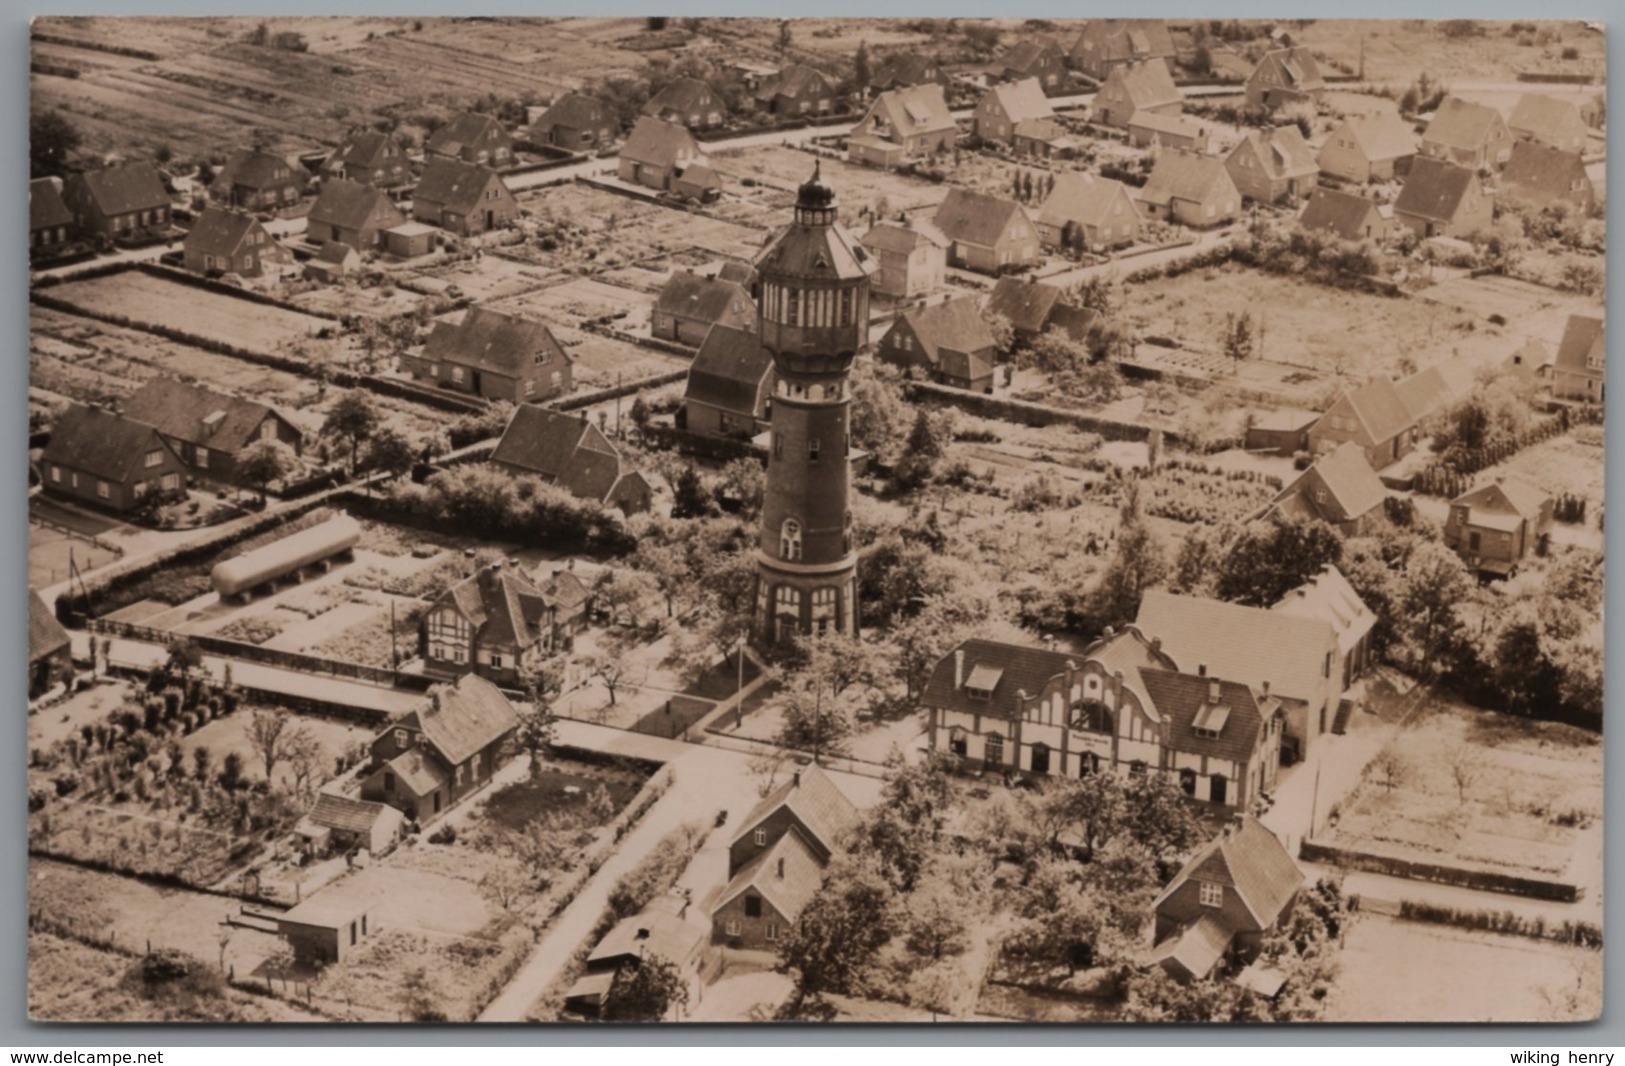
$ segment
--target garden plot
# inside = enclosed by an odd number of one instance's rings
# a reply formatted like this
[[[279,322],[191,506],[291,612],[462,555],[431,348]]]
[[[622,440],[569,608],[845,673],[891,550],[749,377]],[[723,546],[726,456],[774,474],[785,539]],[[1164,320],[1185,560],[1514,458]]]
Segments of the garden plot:
[[[1522,478],[1552,494],[1568,494],[1583,497],[1593,505],[1593,513],[1586,516],[1593,521],[1604,500],[1604,458],[1600,425],[1590,431],[1596,434],[1596,443],[1584,443],[1572,433],[1539,443],[1523,450],[1504,462],[1485,469],[1475,476],[1475,482],[1487,482],[1507,473]]]
[[[236,753],[242,760],[244,777],[252,781],[266,780],[262,758],[247,737],[253,720],[254,709],[244,708],[234,714],[214,720],[181,740],[180,745],[190,766],[196,749],[206,748],[213,763],[218,766],[228,753]],[[370,743],[374,734],[371,730],[336,719],[301,714],[293,716],[288,729],[301,728],[314,737],[325,757],[317,762],[324,770],[321,779],[310,783],[312,787],[319,787],[337,763],[338,758]],[[295,787],[294,776],[287,762],[279,762],[273,769],[272,780],[279,789],[289,790]]]
[[[29,583],[32,588],[45,588],[67,580],[74,565],[82,572],[87,572],[110,564],[120,559],[119,555],[62,530],[30,521],[28,547]]]
[[[535,290],[558,280],[557,272],[526,262],[517,262],[502,254],[488,254],[475,261],[466,261],[412,272],[414,283],[428,282],[435,285],[453,285],[473,303],[484,305]]]
[[[414,312],[425,299],[422,294],[388,283],[366,286],[348,282],[339,284],[319,284],[286,297],[294,304],[312,311],[338,315],[359,315],[385,319]]]
[[[888,170],[854,165],[841,160],[823,158],[821,164],[822,179],[835,191],[846,223],[851,226],[860,207],[875,208],[883,199],[891,211],[933,209],[945,199],[949,186]],[[781,146],[755,146],[713,153],[719,169],[736,178],[748,177],[786,191],[793,191],[810,178],[816,157],[807,152]]]
[[[1476,710],[1459,703],[1438,701],[1397,742],[1398,759],[1390,776],[1388,758],[1375,758],[1353,793],[1336,809],[1328,841],[1344,848],[1424,862],[1464,865],[1518,875],[1585,882],[1592,874],[1577,857],[1589,855],[1588,835],[1601,817],[1602,788],[1600,736],[1574,727]]]
[[[136,270],[132,270],[93,279],[67,282],[50,290],[52,296],[94,313],[124,316],[132,321],[170,328],[243,347],[274,351],[313,339],[319,331],[333,329],[332,321],[271,305],[267,305],[173,281]]]
[[[1475,333],[1449,341],[1462,354],[1492,365],[1504,360],[1528,338],[1541,340],[1554,351],[1564,332],[1569,316],[1576,313],[1601,314],[1603,309],[1595,298],[1568,293],[1512,278],[1490,275],[1474,279],[1464,274],[1417,291],[1418,300],[1456,310],[1478,322]],[[1505,318],[1507,325],[1498,329],[1488,321],[1493,314]]]
[[[617,314],[626,315],[617,325],[627,326],[647,322],[653,302],[649,295],[591,278],[581,278],[511,297],[492,304],[494,309],[506,313],[522,315],[568,326],[580,326],[583,322]]]
[[[1323,19],[1303,28],[1293,41],[1324,58],[1322,69],[1338,64],[1351,71],[1363,68],[1369,80],[1405,87],[1424,70],[1442,81],[1514,81],[1520,69],[1592,74],[1602,64],[1605,50],[1603,35],[1591,32],[1580,21],[1530,21],[1528,33],[1509,34],[1507,22],[1486,21],[1467,24],[1474,32],[1450,36],[1451,21],[1395,20]],[[1562,60],[1561,48],[1576,48],[1578,59]],[[1541,93],[1561,87],[1540,86]]]
[[[505,251],[537,264],[564,271],[616,267],[655,256],[696,247],[740,258],[751,258],[760,248],[767,231],[759,227],[719,220],[685,210],[631,198],[578,182],[538,190],[521,198],[544,235],[558,230],[553,249],[546,248],[543,237]]]

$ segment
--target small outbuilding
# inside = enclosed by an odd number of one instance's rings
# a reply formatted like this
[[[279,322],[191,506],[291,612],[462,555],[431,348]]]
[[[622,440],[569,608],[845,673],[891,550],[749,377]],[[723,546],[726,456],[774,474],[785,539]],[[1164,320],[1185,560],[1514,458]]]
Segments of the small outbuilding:
[[[339,963],[359,946],[377,928],[370,920],[371,903],[355,896],[332,890],[314,895],[276,918],[278,935],[290,944],[297,964],[319,967]]]
[[[416,221],[409,221],[384,231],[383,237],[385,250],[394,257],[404,259],[414,258],[429,254],[435,250],[435,238],[438,231],[435,227]]]

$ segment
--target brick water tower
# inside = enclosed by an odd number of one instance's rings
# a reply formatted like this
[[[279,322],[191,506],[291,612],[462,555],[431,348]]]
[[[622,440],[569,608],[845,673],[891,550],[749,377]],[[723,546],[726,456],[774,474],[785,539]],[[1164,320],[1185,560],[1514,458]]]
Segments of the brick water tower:
[[[759,256],[758,336],[775,364],[768,466],[763,500],[752,634],[762,646],[788,642],[797,635],[835,631],[857,635],[856,566],[850,507],[850,366],[868,337],[869,277],[875,265],[856,240],[838,226],[833,190],[821,183],[816,167],[813,177],[799,189],[792,222]]]

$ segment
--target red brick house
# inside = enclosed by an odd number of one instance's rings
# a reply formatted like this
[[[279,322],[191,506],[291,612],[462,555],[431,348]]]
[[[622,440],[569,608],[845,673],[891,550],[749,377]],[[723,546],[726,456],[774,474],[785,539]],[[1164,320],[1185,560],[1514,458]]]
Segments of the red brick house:
[[[1039,84],[1041,92],[1052,96],[1067,87],[1068,71],[1065,51],[1054,40],[1042,39],[1020,41],[1006,53],[1002,60],[1001,78],[1009,82],[1031,80]]]
[[[619,139],[620,121],[612,107],[600,98],[581,92],[570,92],[559,98],[529,127],[525,138],[533,144],[554,146],[576,152],[593,152],[609,147]]]
[[[671,190],[680,174],[693,164],[704,160],[694,136],[684,126],[647,116],[639,118],[618,155],[618,175],[622,181],[664,191]]]
[[[1039,235],[1045,246],[1058,249],[1077,248],[1098,252],[1133,244],[1139,237],[1142,222],[1138,208],[1127,187],[1119,181],[1081,172],[1066,171],[1056,175],[1054,187],[1040,206],[1036,222]]]
[[[993,388],[996,342],[973,297],[962,296],[908,311],[898,318],[882,338],[876,349],[877,359],[905,369],[918,369],[934,382],[978,392],[990,393]]]
[[[61,250],[69,243],[73,233],[74,216],[63,200],[59,182],[50,178],[33,179],[29,185],[30,257],[47,257]]]
[[[651,332],[653,336],[695,347],[700,346],[714,326],[751,331],[756,328],[757,308],[749,292],[741,284],[680,269],[674,272],[663,287],[651,312]]]
[[[266,274],[269,268],[292,265],[293,254],[280,245],[253,215],[210,205],[194,222],[183,243],[183,262],[187,270],[207,276],[235,274],[245,278],[257,278]]]
[[[1417,429],[1409,408],[1393,382],[1386,377],[1373,379],[1358,388],[1345,391],[1309,431],[1310,449],[1316,456],[1330,452],[1351,440],[1362,448],[1371,467],[1379,471],[1409,454],[1416,445]]]
[[[1150,61],[1159,61],[1171,71],[1176,60],[1176,49],[1165,21],[1158,19],[1091,19],[1086,23],[1068,54],[1068,60],[1077,69],[1096,81],[1104,81],[1113,70],[1121,66]]]
[[[1576,400],[1591,404],[1604,403],[1606,355],[1604,319],[1602,315],[1574,314],[1569,317],[1553,363],[1552,376],[1554,398]]]
[[[817,763],[797,768],[791,779],[768,795],[745,817],[729,845],[729,883],[712,907],[713,941],[738,949],[771,951],[821,885],[824,868],[842,845],[844,836],[858,821],[858,811]]]
[[[1241,196],[1222,161],[1215,157],[1177,151],[1165,151],[1159,157],[1144,187],[1139,190],[1136,198],[1143,213],[1149,218],[1178,223],[1195,228],[1212,227],[1233,221],[1240,212]]]
[[[434,379],[442,388],[515,403],[541,403],[570,393],[573,361],[544,323],[473,305],[456,324],[443,320],[436,323],[420,354],[404,361],[414,377]]]
[[[973,112],[972,127],[974,135],[983,141],[1008,145],[1012,144],[1017,126],[1029,120],[1053,118],[1053,112],[1039,79],[1031,77],[1023,80],[1008,82],[992,86],[984,93]]]
[[[1155,60],[1115,66],[1094,98],[1092,109],[1093,120],[1103,125],[1124,128],[1143,111],[1167,115],[1181,114],[1183,107],[1183,95],[1175,84],[1166,64]]]
[[[517,565],[490,564],[445,590],[427,609],[419,626],[419,653],[429,674],[454,676],[472,673],[510,689],[522,687],[527,671],[556,651],[570,648],[574,636],[584,628],[590,592],[570,570],[561,571],[540,586]]]
[[[363,131],[353,135],[322,164],[321,173],[324,179],[341,179],[381,188],[390,188],[408,183],[413,178],[410,162],[393,135],[372,131]]]
[[[383,242],[382,233],[406,221],[406,217],[381,189],[339,177],[325,181],[307,216],[307,241],[318,246],[332,241],[363,251],[376,250]]]
[[[774,376],[771,357],[754,331],[719,324],[710,330],[690,366],[683,401],[683,429],[699,436],[751,439],[769,427]]]
[[[1509,158],[1514,137],[1501,113],[1493,107],[1469,102],[1453,96],[1447,96],[1442,101],[1422,135],[1421,155],[1472,170],[1496,169],[1504,165]]]
[[[1504,198],[1543,208],[1561,202],[1568,202],[1586,214],[1592,214],[1596,207],[1595,188],[1579,152],[1554,148],[1537,142],[1520,140],[1513,145],[1509,160],[1500,178],[1500,191]]]
[[[1392,205],[1381,205],[1372,200],[1344,191],[1322,187],[1314,190],[1298,219],[1299,226],[1306,231],[1329,233],[1342,240],[1355,241],[1370,240],[1382,242],[1390,236],[1392,228]]]
[[[153,425],[123,415],[74,403],[59,414],[52,426],[51,435],[38,463],[44,493],[116,512],[130,512],[141,508],[151,497],[171,495],[184,490],[187,468]]]
[[[32,700],[72,677],[72,652],[70,636],[34,588],[30,588],[28,611],[28,698]]]
[[[935,60],[920,51],[911,50],[897,52],[882,59],[870,80],[869,89],[879,92],[903,89],[934,83],[946,87],[948,80],[941,67]]]
[[[1445,543],[1459,554],[1468,565],[1481,573],[1503,577],[1515,573],[1520,563],[1531,554],[1545,555],[1553,522],[1553,497],[1526,481],[1513,477],[1495,479],[1452,500],[1443,532]]]
[[[1278,108],[1290,104],[1318,101],[1325,91],[1326,84],[1315,59],[1308,49],[1293,47],[1273,50],[1265,54],[1254,69],[1245,86],[1246,103],[1250,107]]]
[[[1345,181],[1360,183],[1392,180],[1403,173],[1417,152],[1417,136],[1415,130],[1395,113],[1380,112],[1375,114],[1350,116],[1334,128],[1321,147],[1318,160],[1322,172]]]
[[[460,161],[466,164],[499,168],[511,165],[514,161],[512,138],[494,116],[462,111],[454,116],[432,134],[425,143],[425,152],[428,157]]]
[[[569,490],[573,495],[630,513],[649,510],[654,490],[645,476],[626,462],[612,442],[583,416],[564,413],[526,403],[518,406],[491,456],[492,463],[517,475],[533,476]]]
[[[154,426],[181,461],[202,476],[228,482],[237,480],[236,465],[244,451],[259,440],[280,440],[297,456],[303,449],[303,433],[287,418],[269,405],[165,377],[152,378],[124,400],[124,415]]]
[[[509,758],[512,737],[519,724],[519,716],[497,685],[472,673],[452,683],[433,687],[422,705],[392,722],[372,742],[369,770],[361,781],[361,798],[394,806],[420,825],[426,824],[487,783]]]
[[[519,205],[500,176],[489,167],[443,157],[430,159],[413,191],[412,216],[415,220],[442,228],[461,236],[472,236],[507,225],[519,217]]]
[[[1525,93],[1520,98],[1507,122],[1508,129],[1518,140],[1537,144],[1565,152],[1582,153],[1588,143],[1589,129],[1578,106],[1570,100],[1538,93]]]
[[[1302,199],[1317,187],[1319,166],[1314,153],[1296,126],[1281,126],[1265,131],[1249,130],[1225,159],[1225,167],[1237,189],[1244,197],[1263,203],[1274,203],[1288,198]]]
[[[237,149],[232,152],[217,173],[208,190],[210,200],[225,207],[257,211],[273,211],[299,202],[306,173],[297,169],[284,158],[269,152],[252,149]]]
[[[934,226],[948,239],[948,264],[988,274],[1025,266],[1042,258],[1042,249],[1037,229],[1021,205],[1012,200],[955,187],[950,190],[933,217]]]
[[[1439,236],[1460,238],[1489,229],[1493,219],[1493,196],[1484,190],[1476,172],[1463,166],[1425,156],[1418,156],[1413,162],[1403,187],[1393,206],[1394,220],[1409,227],[1424,238]]]
[[[825,115],[833,112],[837,96],[836,87],[828,77],[820,71],[803,63],[793,63],[786,66],[775,75],[764,80],[754,92],[754,98],[762,109],[782,119],[808,115]]]
[[[1282,490],[1264,510],[1265,515],[1279,514],[1292,518],[1314,518],[1331,525],[1345,536],[1362,536],[1370,533],[1382,518],[1386,490],[1357,443],[1348,441],[1321,457]]]
[[[1280,841],[1254,817],[1244,814],[1194,855],[1154,901],[1156,945],[1150,958],[1180,980],[1202,980],[1211,975],[1221,960],[1227,957],[1242,965],[1255,959],[1265,934],[1286,918],[1303,885],[1303,874]]]
[[[73,214],[75,227],[82,237],[128,238],[144,231],[165,230],[171,225],[170,202],[156,169],[146,161],[72,174],[65,182],[62,194],[64,202]]]
[[[728,116],[728,107],[720,95],[710,86],[701,80],[690,77],[679,77],[669,83],[646,102],[642,110],[643,115],[684,126],[691,130],[708,130],[722,126]]]

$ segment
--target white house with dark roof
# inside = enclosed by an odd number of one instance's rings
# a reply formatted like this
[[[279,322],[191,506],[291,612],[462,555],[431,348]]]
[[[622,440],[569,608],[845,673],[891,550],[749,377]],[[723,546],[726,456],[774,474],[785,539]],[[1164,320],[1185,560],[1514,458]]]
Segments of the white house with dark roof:
[[[259,441],[279,441],[297,455],[303,451],[303,433],[282,413],[264,403],[166,377],[152,378],[124,400],[123,412],[129,417],[153,425],[181,460],[201,475],[228,482],[237,478],[236,466],[246,450]]]
[[[973,296],[962,296],[907,311],[896,320],[883,336],[876,348],[876,358],[904,369],[916,368],[938,383],[980,392],[992,392],[993,368],[997,355],[996,342]]]
[[[1296,126],[1278,126],[1267,130],[1248,130],[1225,159],[1225,167],[1237,189],[1244,197],[1263,203],[1274,203],[1287,198],[1303,198],[1316,188],[1320,168],[1314,153]]]
[[[1144,111],[1170,115],[1178,115],[1183,109],[1183,95],[1175,83],[1167,65],[1163,62],[1152,60],[1113,67],[1091,104],[1094,121],[1104,125],[1126,129],[1132,120]]]
[[[751,439],[769,427],[774,377],[772,359],[754,331],[720,324],[711,328],[689,368],[683,402],[683,429],[699,436]]]
[[[1083,172],[1065,171],[1056,176],[1054,186],[1039,208],[1036,223],[1040,238],[1045,246],[1053,248],[1083,248],[1096,252],[1132,244],[1138,239],[1142,220],[1135,200],[1123,182]]]
[[[1540,93],[1525,93],[1520,98],[1507,122],[1507,127],[1516,138],[1558,150],[1578,153],[1583,151],[1588,143],[1589,129],[1578,107],[1572,100]]]
[[[1250,107],[1276,108],[1297,103],[1318,101],[1327,86],[1312,53],[1307,48],[1291,47],[1272,50],[1262,57],[1248,78],[1245,87],[1246,104]]]
[[[1427,156],[1419,156],[1414,159],[1399,195],[1393,205],[1394,218],[1425,238],[1438,236],[1464,238],[1480,231],[1487,231],[1493,221],[1494,195],[1485,190],[1475,169]]]
[[[1346,181],[1360,183],[1392,180],[1407,166],[1418,150],[1416,131],[1394,112],[1378,112],[1373,114],[1349,116],[1333,129],[1321,146],[1318,159],[1321,172]]]
[[[341,178],[326,180],[307,215],[307,241],[318,245],[335,241],[363,251],[375,250],[383,243],[383,232],[406,221],[406,217],[382,189]]]
[[[659,190],[671,190],[680,174],[693,164],[703,162],[704,158],[696,140],[686,127],[646,115],[639,118],[618,154],[618,175],[621,181]]]
[[[648,100],[641,111],[643,115],[684,126],[692,130],[709,130],[720,126],[726,121],[728,110],[725,101],[711,86],[696,78],[684,76],[674,79]]]
[[[196,220],[187,234],[182,247],[183,263],[188,270],[207,276],[234,274],[246,278],[257,278],[293,263],[293,254],[279,244],[253,215],[210,205]]]
[[[1031,263],[1043,256],[1038,231],[1023,207],[1012,200],[956,187],[951,189],[933,216],[933,222],[948,240],[948,264],[990,274]]]
[[[425,156],[462,161],[468,164],[500,168],[514,163],[513,139],[494,116],[472,112],[460,112],[436,129],[425,142]]]
[[[1143,214],[1151,218],[1199,228],[1221,225],[1234,220],[1240,212],[1241,196],[1223,161],[1216,157],[1178,151],[1167,151],[1160,155],[1145,185],[1135,195]]]
[[[365,185],[388,188],[408,183],[413,178],[409,158],[392,135],[376,131],[362,131],[351,136],[322,164],[321,173],[324,178],[339,178]]]
[[[152,495],[171,495],[184,489],[187,467],[152,424],[95,407],[72,403],[53,420],[50,437],[38,462],[43,492],[117,512],[129,512],[142,507]]]
[[[451,157],[436,157],[430,159],[412,193],[412,218],[418,221],[436,226],[462,236],[476,235],[508,224],[519,216],[520,210],[517,202],[500,175],[489,166],[469,163]]]
[[[1306,231],[1328,233],[1342,240],[1354,241],[1371,240],[1381,242],[1388,238],[1392,229],[1392,207],[1343,190],[1321,187],[1313,191],[1298,218],[1298,225]]]
[[[167,229],[171,223],[169,198],[155,167],[145,162],[131,163],[73,174],[66,179],[62,191],[63,201],[73,214],[75,227],[82,237],[106,236],[112,238],[131,236],[141,231]]]
[[[1422,135],[1421,154],[1473,170],[1500,168],[1509,158],[1514,137],[1501,113],[1488,105],[1472,103],[1455,96],[1448,96],[1443,99]]]
[[[573,360],[544,323],[477,305],[469,308],[458,322],[437,321],[420,352],[403,355],[403,365],[414,377],[432,380],[441,387],[490,399],[522,403],[539,403],[568,394],[572,386]]]
[[[1570,316],[1553,362],[1552,376],[1554,397],[1596,404],[1604,403],[1606,355],[1604,317],[1600,314],[1574,314]]]
[[[952,149],[958,138],[958,128],[948,108],[942,85],[933,81],[881,93],[852,129],[848,139],[848,157],[854,162],[887,167]]]
[[[994,85],[985,92],[973,112],[973,132],[980,140],[1005,144],[1011,144],[1017,124],[1030,119],[1052,118],[1054,113],[1044,92],[1044,88],[1035,77]]]
[[[619,451],[603,432],[584,417],[526,403],[517,406],[491,457],[491,462],[513,474],[536,477],[547,483],[560,485],[576,496],[633,513],[648,510],[654,492],[648,479],[623,458]]]
[[[651,331],[653,336],[694,347],[700,346],[712,328],[718,326],[755,331],[757,310],[748,290],[739,283],[680,269],[674,271],[661,290],[651,311]]]
[[[518,565],[491,563],[446,589],[431,604],[420,622],[418,649],[426,674],[454,678],[471,672],[508,688],[522,687],[527,671],[555,652],[568,648],[583,625],[590,591],[571,571],[561,571],[545,584],[539,584]]]
[[[1363,676],[1371,661],[1370,639],[1377,620],[1375,613],[1366,605],[1341,571],[1333,565],[1327,563],[1315,577],[1289,592],[1270,609],[1297,618],[1321,620],[1330,624],[1336,633],[1339,657],[1334,673],[1340,673],[1342,689],[1348,690]]]
[[[942,287],[945,279],[947,239],[931,222],[879,222],[860,239],[878,264],[878,269],[872,277],[871,291],[896,298],[909,298],[936,291]]]

